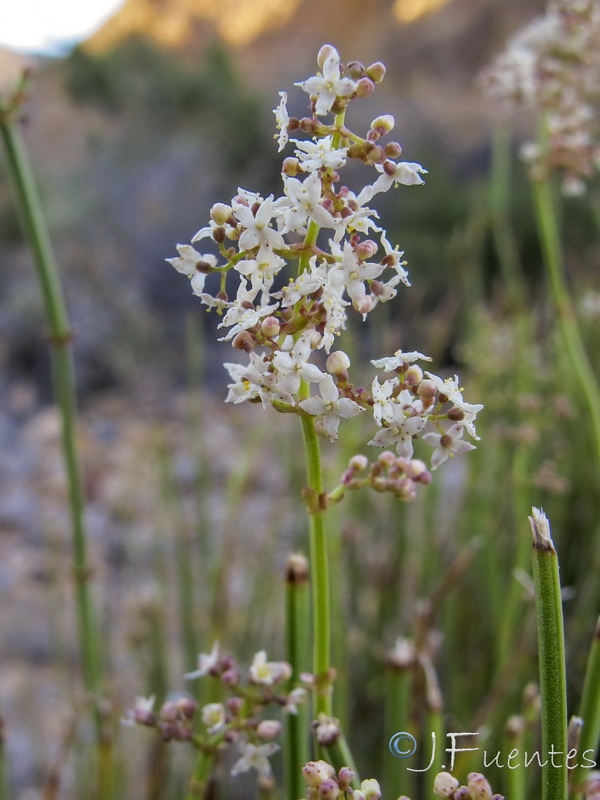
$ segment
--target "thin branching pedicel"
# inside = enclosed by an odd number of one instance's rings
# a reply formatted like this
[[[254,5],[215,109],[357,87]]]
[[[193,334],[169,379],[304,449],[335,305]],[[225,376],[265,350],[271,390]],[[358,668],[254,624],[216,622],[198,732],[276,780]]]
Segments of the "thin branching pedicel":
[[[209,224],[194,235],[193,244],[209,240],[215,253],[202,253],[190,245],[178,245],[179,256],[168,261],[190,279],[192,290],[207,307],[218,310],[224,340],[248,354],[248,362],[224,364],[231,378],[226,402],[258,402],[284,412],[313,418],[318,436],[336,441],[340,422],[370,410],[378,430],[369,443],[395,452],[402,461],[391,472],[392,480],[370,482],[378,491],[387,488],[405,500],[414,496],[413,484],[430,480],[421,462],[411,466],[414,440],[420,437],[433,448],[432,470],[456,453],[474,449],[463,434],[477,440],[474,421],[482,406],[465,403],[457,378],[446,381],[421,369],[416,362],[431,360],[417,352],[396,354],[371,362],[384,376],[373,378],[370,391],[357,387],[349,378],[350,360],[345,352],[333,349],[344,329],[351,308],[365,319],[379,304],[394,298],[400,285],[410,286],[402,252],[388,241],[385,231],[376,222],[378,213],[367,205],[376,195],[398,185],[422,185],[423,166],[396,160],[402,151],[398,142],[379,143],[395,127],[392,115],[377,116],[364,136],[349,130],[344,119],[349,102],[370,95],[384,76],[385,68],[379,62],[366,68],[354,61],[344,67],[335,48],[326,44],[318,54],[320,74],[298,84],[311,98],[311,115],[302,119],[288,117],[285,92],[275,112],[280,152],[291,143],[295,155],[285,158],[282,165],[283,195],[274,199],[241,188],[229,204],[217,203],[212,207]],[[379,174],[357,194],[342,183],[339,174],[350,158],[364,162]],[[226,278],[236,276],[235,298],[231,298]],[[289,138],[291,133],[309,135],[308,139]],[[294,269],[283,285],[281,279],[290,268]],[[356,480],[345,483],[355,489]],[[215,280],[212,292],[206,287]]]

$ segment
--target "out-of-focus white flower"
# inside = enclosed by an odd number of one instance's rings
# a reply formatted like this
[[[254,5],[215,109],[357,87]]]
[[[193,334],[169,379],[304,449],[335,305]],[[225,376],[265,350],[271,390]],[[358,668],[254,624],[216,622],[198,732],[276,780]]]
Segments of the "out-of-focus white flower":
[[[256,684],[272,685],[290,677],[291,673],[291,666],[286,662],[268,662],[265,650],[257,652],[254,656],[250,671],[251,678]]]
[[[294,715],[298,713],[298,706],[304,704],[307,698],[307,692],[305,688],[301,687],[297,687],[291,691],[287,697],[283,710]]]
[[[207,654],[202,653],[198,655],[198,669],[183,676],[187,679],[192,679],[203,676],[217,669],[220,663],[219,642],[215,640],[211,652]]]
[[[467,442],[462,439],[464,428],[461,424],[457,423],[451,427],[442,434],[434,432],[429,432],[423,435],[422,439],[428,444],[435,448],[431,459],[431,468],[434,470],[451,456],[475,449],[475,446]]]
[[[287,93],[280,90],[279,95],[281,99],[279,105],[274,111],[276,122],[276,126],[279,131],[278,139],[278,152],[281,152],[285,147],[288,141],[288,125],[290,120],[287,109]]]
[[[220,703],[211,703],[206,705],[202,708],[201,715],[202,722],[207,726],[209,735],[215,733],[225,726],[226,720],[225,707]]]
[[[324,380],[319,383],[321,398],[312,397],[299,403],[300,407],[309,414],[319,418],[323,435],[333,441],[337,439],[337,435],[340,418],[351,418],[365,410],[350,398],[339,398],[339,391],[332,378],[327,375]]]
[[[315,113],[320,116],[328,114],[337,98],[348,97],[356,92],[357,84],[349,78],[340,78],[340,58],[335,48],[331,48],[331,52],[325,60],[323,66],[323,75],[319,74],[304,81],[295,84],[304,90],[311,98],[316,100]]]
[[[231,775],[235,776],[251,769],[255,769],[260,779],[267,779],[271,777],[272,771],[271,765],[269,761],[269,757],[280,749],[278,745],[273,742],[269,742],[259,745],[255,745],[248,742],[240,742],[239,747],[242,754],[240,758],[235,762],[231,770]]]
[[[141,697],[136,697],[133,711],[129,710],[121,720],[121,724],[127,726],[132,726],[136,724],[149,724],[154,720],[153,709],[157,698],[153,695],[147,698]]]

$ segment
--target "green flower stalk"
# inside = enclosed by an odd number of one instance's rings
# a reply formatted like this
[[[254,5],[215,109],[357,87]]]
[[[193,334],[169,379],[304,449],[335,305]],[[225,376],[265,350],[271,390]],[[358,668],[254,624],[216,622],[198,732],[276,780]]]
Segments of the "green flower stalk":
[[[593,759],[600,745],[600,617],[597,622],[589,653],[582,694],[579,715],[583,723],[579,739],[579,745],[578,749],[581,756],[581,762],[578,768],[574,770],[571,779],[576,794],[585,777],[589,771],[585,769],[585,763],[582,758],[586,753]]]
[[[18,124],[25,89],[24,80],[9,101],[0,104],[0,133],[5,152],[7,171],[12,184],[26,239],[31,249],[45,308],[51,352],[55,398],[61,415],[62,447],[68,486],[72,534],[73,567],[75,583],[75,596],[80,650],[85,687],[93,699],[98,740],[100,744],[101,779],[108,767],[109,747],[101,711],[102,667],[100,639],[90,588],[91,571],[88,558],[84,517],[85,499],[76,444],[76,421],[77,409],[75,379],[72,355],[72,335],[59,275],[36,186]]]
[[[567,746],[567,700],[563,621],[558,559],[550,531],[549,523],[544,513],[534,507],[533,516],[529,518],[533,535],[533,549],[532,556],[537,618],[542,734],[542,750],[547,761],[542,767],[542,800],[567,800],[568,793]]]

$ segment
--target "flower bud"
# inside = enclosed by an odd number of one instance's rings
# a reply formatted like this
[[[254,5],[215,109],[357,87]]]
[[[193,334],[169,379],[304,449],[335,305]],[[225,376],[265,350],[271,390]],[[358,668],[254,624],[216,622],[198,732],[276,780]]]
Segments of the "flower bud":
[[[282,726],[280,722],[276,720],[264,720],[259,723],[256,732],[258,737],[263,740],[270,740],[276,737],[281,732]]]
[[[339,786],[334,778],[328,778],[319,785],[318,790],[318,795],[319,800],[336,800],[339,795]]]
[[[590,782],[587,788],[585,796],[586,800],[600,800],[600,779]]]
[[[221,679],[225,685],[230,687],[237,686],[240,681],[240,674],[238,670],[232,667],[231,669],[224,671],[221,677]]]
[[[323,69],[325,62],[330,56],[334,55],[339,58],[338,52],[335,47],[329,44],[324,44],[320,49],[317,56],[317,63],[320,68]]]
[[[356,81],[363,77],[365,74],[365,67],[361,62],[357,61],[352,61],[347,64],[347,73],[350,78]]]
[[[174,702],[181,715],[184,719],[192,719],[198,707],[198,703],[190,697],[185,696],[181,696]]]
[[[385,468],[389,469],[396,461],[397,457],[392,451],[383,451],[378,457],[377,461]]]
[[[405,375],[405,379],[408,384],[412,386],[418,384],[422,381],[423,377],[423,371],[419,365],[415,364],[411,364],[406,370]]]
[[[395,120],[393,116],[388,114],[389,115],[381,115],[371,122],[371,129],[375,131],[381,135],[388,133],[394,128],[395,124]]]
[[[166,701],[162,706],[159,712],[160,719],[169,722],[177,720],[179,717],[179,711],[175,702],[171,701]]]
[[[317,743],[325,747],[332,747],[339,739],[341,732],[338,720],[320,713],[317,721],[313,722],[313,727],[315,736]]]
[[[242,698],[234,696],[227,699],[226,706],[229,711],[233,716],[237,716],[240,712],[244,706],[244,702]]]
[[[449,419],[455,422],[460,422],[465,418],[465,414],[463,410],[457,406],[453,406],[448,412],[448,419]]]
[[[254,337],[247,331],[242,331],[233,338],[232,345],[233,348],[247,352],[252,352],[256,345]]]
[[[368,465],[368,459],[364,455],[358,454],[350,458],[349,465],[349,469],[356,473],[364,471]]]
[[[364,261],[374,256],[378,249],[378,245],[372,240],[368,239],[369,240],[362,241],[355,249],[355,253],[359,260]]]
[[[309,787],[317,788],[324,780],[335,777],[335,771],[333,767],[323,760],[308,762],[303,768],[303,773],[305,781]]]
[[[449,798],[459,786],[459,781],[448,772],[440,772],[435,776],[433,790],[435,795],[442,798]]]
[[[232,208],[224,203],[215,203],[210,210],[210,217],[217,225],[222,226],[226,224],[232,213]]]
[[[280,322],[274,317],[270,316],[263,319],[261,323],[261,331],[265,337],[270,338],[277,337],[280,332]]]
[[[216,227],[212,233],[212,237],[215,242],[220,244],[223,243],[226,237],[226,233],[225,228],[221,227]]]
[[[288,157],[284,159],[282,166],[282,173],[288,177],[295,177],[302,172],[300,167],[300,163],[298,159],[294,157]]]
[[[484,775],[480,773],[473,772],[468,774],[467,779],[468,786],[471,793],[472,800],[491,800],[492,796],[492,790],[490,785]]]
[[[431,401],[436,396],[437,390],[435,383],[431,380],[426,379],[420,382],[417,388],[417,394],[421,399],[425,401],[427,400]]]
[[[356,93],[358,97],[365,98],[369,96],[373,93],[374,89],[374,84],[372,80],[367,77],[363,77],[358,81],[357,86]]]
[[[386,71],[385,65],[381,62],[376,62],[366,68],[366,75],[375,83],[381,83],[385,75]]]
[[[376,779],[371,778],[361,781],[361,790],[366,800],[378,800],[382,796],[380,785]]]
[[[460,786],[454,793],[453,800],[473,800],[469,789],[465,786]]]
[[[347,354],[342,351],[333,351],[328,357],[326,361],[326,368],[329,373],[333,375],[339,375],[347,371],[350,366],[350,360]]]
[[[338,783],[340,790],[344,791],[349,788],[355,776],[354,772],[351,768],[347,767],[341,767],[338,773]]]
[[[394,159],[400,156],[402,152],[402,146],[397,142],[391,142],[385,145],[384,151],[386,156],[391,159]]]

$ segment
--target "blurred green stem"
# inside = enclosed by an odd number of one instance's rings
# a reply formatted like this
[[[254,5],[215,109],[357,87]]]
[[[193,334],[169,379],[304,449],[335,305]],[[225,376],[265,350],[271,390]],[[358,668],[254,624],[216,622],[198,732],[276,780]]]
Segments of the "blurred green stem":
[[[567,800],[567,785],[568,775],[566,759],[567,746],[567,706],[564,637],[560,580],[557,554],[552,540],[548,521],[542,513],[534,509],[534,515],[530,519],[533,535],[533,547],[532,556],[537,615],[542,735],[542,751],[547,761],[542,767],[542,800]],[[557,754],[558,762],[556,764],[552,753]]]
[[[73,335],[70,328],[57,265],[54,257],[39,198],[23,142],[16,122],[20,100],[9,107],[0,104],[0,127],[9,177],[12,183],[26,238],[32,252],[44,303],[49,332],[48,337],[51,348],[54,390],[62,421],[62,447],[67,477],[72,533],[73,566],[79,641],[85,687],[94,700],[96,731],[99,744],[101,774],[110,760],[101,709],[101,681],[102,675],[100,639],[90,591],[91,570],[88,562],[86,534],[84,524],[85,499],[75,442],[76,413],[76,395],[72,348]]]
[[[585,753],[591,751],[592,761],[600,743],[600,618],[598,618],[587,664],[579,714],[583,721],[578,750],[579,754],[578,767],[573,771],[572,780],[577,795],[579,786],[590,771],[584,767],[583,757]]]
[[[537,226],[560,334],[565,351],[571,363],[572,370],[588,409],[591,425],[591,431],[597,464],[600,467],[600,387],[587,355],[565,280],[561,242],[550,181],[542,179],[533,179],[532,183]]]

